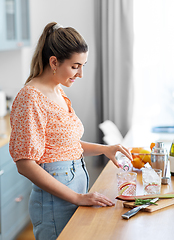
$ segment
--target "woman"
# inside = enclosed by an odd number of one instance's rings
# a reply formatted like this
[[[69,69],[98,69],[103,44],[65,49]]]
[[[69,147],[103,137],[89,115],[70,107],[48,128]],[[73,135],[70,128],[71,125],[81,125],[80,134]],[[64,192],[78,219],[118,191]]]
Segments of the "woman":
[[[29,211],[33,227],[34,235],[37,240],[55,240],[77,208],[77,206],[84,205],[113,206],[114,204],[110,199],[98,193],[87,193],[88,187],[88,175],[84,161],[83,156],[94,156],[104,154],[118,167],[115,155],[118,150],[131,159],[131,155],[127,149],[120,145],[111,146],[89,143],[80,140],[84,131],[82,123],[75,114],[70,101],[65,94],[60,85],[70,87],[77,77],[82,78],[83,68],[87,61],[88,51],[87,45],[79,33],[74,28],[63,28],[54,22],[48,24],[45,28],[39,40],[32,60],[30,75],[26,82],[25,86],[20,90],[13,103],[11,114],[11,125],[12,129],[10,141],[10,153],[18,168],[18,172],[32,181],[33,185],[29,203]]]

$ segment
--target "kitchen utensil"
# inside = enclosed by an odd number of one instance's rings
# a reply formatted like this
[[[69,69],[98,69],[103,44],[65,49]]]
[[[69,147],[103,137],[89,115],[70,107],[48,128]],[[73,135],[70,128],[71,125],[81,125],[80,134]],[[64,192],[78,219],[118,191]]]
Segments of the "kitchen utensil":
[[[174,198],[169,198],[171,199],[161,199],[158,201],[158,205],[154,205],[154,204],[151,205],[146,208],[142,209],[142,211],[145,211],[150,213],[164,208],[174,205]],[[134,203],[136,202],[132,202],[128,201],[130,202],[123,202],[123,206],[126,208],[133,208],[135,207]]]
[[[128,219],[138,213],[141,209],[146,208],[152,204],[158,201],[160,199],[158,198],[154,198],[156,199],[152,199],[151,202],[138,206],[130,210],[122,215],[122,216],[124,219]]]
[[[166,148],[164,148],[164,143],[162,142],[157,142],[156,141],[155,146],[152,150],[151,155],[151,164],[152,168],[159,169],[163,170],[162,171],[162,177],[164,177],[164,168],[166,165],[166,163],[168,159],[168,153]]]
[[[166,161],[164,168],[164,175],[161,179],[161,183],[166,185],[169,184],[170,180],[169,176],[168,178],[167,175],[168,161]]]

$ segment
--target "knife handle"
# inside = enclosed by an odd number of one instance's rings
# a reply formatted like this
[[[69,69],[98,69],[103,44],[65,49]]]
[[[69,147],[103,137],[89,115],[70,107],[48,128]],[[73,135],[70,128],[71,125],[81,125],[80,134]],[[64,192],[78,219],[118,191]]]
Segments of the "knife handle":
[[[141,208],[139,205],[138,207],[136,207],[123,214],[122,216],[124,219],[128,219],[133,216],[137,213],[138,213]]]

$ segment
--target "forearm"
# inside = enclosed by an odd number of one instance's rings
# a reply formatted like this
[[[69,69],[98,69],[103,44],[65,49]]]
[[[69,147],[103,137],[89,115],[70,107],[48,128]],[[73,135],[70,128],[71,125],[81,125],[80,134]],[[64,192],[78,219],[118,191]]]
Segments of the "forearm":
[[[109,159],[113,161],[114,164],[118,167],[119,167],[119,165],[115,157],[117,152],[118,151],[125,155],[127,157],[131,160],[132,160],[132,158],[131,154],[128,149],[127,149],[121,145],[120,144],[116,145],[106,145],[91,143],[81,141],[81,144],[84,151],[84,156],[95,156],[103,154]]]
[[[82,141],[81,140],[81,144],[84,151],[84,156],[96,156],[104,154],[104,149],[106,145],[98,144],[94,143],[90,143]]]
[[[44,190],[60,198],[78,206],[81,205],[90,206],[94,205],[105,206],[113,206],[114,204],[111,200],[99,193],[78,194],[57,180],[48,173],[42,168],[33,160],[21,159],[23,160],[18,160],[16,163],[18,170],[18,172],[26,177],[39,187]]]
[[[65,185],[58,181],[48,173],[42,168],[33,160],[21,159],[23,160],[18,160],[16,163],[18,170],[18,172],[28,178],[29,180],[42,189],[60,198],[77,205],[78,204],[78,200],[79,194],[78,194],[69,188]]]

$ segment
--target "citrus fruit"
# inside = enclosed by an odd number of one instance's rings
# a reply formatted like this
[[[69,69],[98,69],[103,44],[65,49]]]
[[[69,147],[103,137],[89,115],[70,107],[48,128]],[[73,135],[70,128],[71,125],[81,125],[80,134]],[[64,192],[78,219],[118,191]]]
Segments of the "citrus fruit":
[[[140,155],[139,156],[144,163],[150,162],[148,163],[151,164],[151,152],[147,150],[143,149],[141,150],[140,151]]]
[[[129,186],[127,186],[129,185],[125,186],[119,191],[118,195],[122,195],[123,193]]]
[[[140,147],[134,147],[131,149],[131,153],[139,153],[140,151],[141,150],[144,148]]]
[[[136,195],[136,185],[131,185],[121,194],[125,196],[131,196],[129,195],[134,196]]]
[[[133,159],[136,158],[139,154],[139,152],[144,148],[140,147],[134,147],[129,151],[132,153],[132,157]]]
[[[150,194],[154,194],[156,192],[160,191],[160,184],[154,183],[150,183],[144,188],[146,192],[146,193]]]
[[[121,184],[119,188],[120,188],[120,190],[126,186],[132,185],[136,185],[136,183],[134,182],[125,182]]]
[[[133,159],[132,164],[134,168],[136,168],[141,169],[144,165],[145,164],[141,159],[140,157],[137,157]]]
[[[119,188],[120,190],[118,194],[121,195],[136,195],[134,194],[136,190],[136,183],[134,182],[125,182],[123,183],[119,186]]]
[[[152,150],[155,145],[155,143],[153,141],[150,145],[150,146],[151,152]]]

